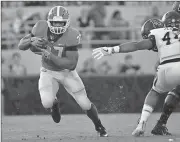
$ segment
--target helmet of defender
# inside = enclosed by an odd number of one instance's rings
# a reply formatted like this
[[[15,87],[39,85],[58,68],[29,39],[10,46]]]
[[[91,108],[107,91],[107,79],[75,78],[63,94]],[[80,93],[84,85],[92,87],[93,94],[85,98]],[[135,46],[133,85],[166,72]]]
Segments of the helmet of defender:
[[[69,14],[67,9],[61,6],[56,6],[54,7],[49,11],[47,19],[48,25],[49,28],[52,33],[57,34],[61,34],[65,33],[68,28],[70,24],[70,19]]]
[[[165,27],[164,26],[164,25],[161,20],[157,19],[153,19],[155,18],[151,19],[150,19],[145,22],[141,28],[141,34],[143,39],[147,39],[149,34],[150,34],[150,31],[154,29],[161,28]]]
[[[177,2],[174,2],[173,6],[173,10],[179,13],[180,15],[180,1],[175,1]]]
[[[180,14],[178,12],[174,11],[170,11],[166,13],[165,13],[163,17],[162,18],[162,22],[164,23],[165,27],[170,27],[178,29],[180,26]]]

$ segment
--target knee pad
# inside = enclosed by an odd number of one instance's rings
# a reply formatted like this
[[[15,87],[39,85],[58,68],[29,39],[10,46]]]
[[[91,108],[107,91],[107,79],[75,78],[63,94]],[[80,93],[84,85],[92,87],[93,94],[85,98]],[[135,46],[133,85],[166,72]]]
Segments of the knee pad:
[[[165,99],[165,105],[169,107],[169,108],[173,108],[176,107],[177,103],[178,105],[179,99],[179,98],[174,95],[170,95],[172,94],[168,95],[167,96]]]
[[[91,107],[91,102],[87,96],[85,89],[81,90],[75,93],[73,93],[73,96],[76,101],[83,110],[89,110]]]
[[[176,93],[179,97],[180,99],[180,85],[178,85],[177,87],[176,85],[175,91]]]
[[[44,108],[51,108],[53,105],[55,98],[53,92],[49,90],[50,88],[49,89],[47,88],[45,89],[43,89],[39,91],[40,93],[41,101]]]
[[[170,95],[175,96],[175,97],[180,99],[180,85],[177,85],[179,86],[175,86],[177,87],[175,88],[171,91],[167,94]]]

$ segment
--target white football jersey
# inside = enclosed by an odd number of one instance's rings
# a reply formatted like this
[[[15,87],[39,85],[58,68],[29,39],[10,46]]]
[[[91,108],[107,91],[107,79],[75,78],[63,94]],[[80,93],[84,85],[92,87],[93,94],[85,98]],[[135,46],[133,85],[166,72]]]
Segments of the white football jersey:
[[[160,63],[164,62],[162,61],[172,60],[170,59],[180,58],[180,40],[179,42],[177,31],[173,31],[173,29],[171,28],[158,28],[160,29],[155,29],[151,30],[149,37],[150,36],[154,36],[155,40],[155,43],[158,50],[159,60],[160,58]]]

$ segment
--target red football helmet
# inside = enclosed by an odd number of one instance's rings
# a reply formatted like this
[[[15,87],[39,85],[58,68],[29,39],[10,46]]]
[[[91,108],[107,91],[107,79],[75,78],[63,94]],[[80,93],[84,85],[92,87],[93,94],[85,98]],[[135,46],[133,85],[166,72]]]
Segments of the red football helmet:
[[[143,39],[147,39],[149,34],[151,30],[159,28],[163,28],[164,26],[164,25],[161,20],[157,19],[150,19],[146,21],[141,28],[141,34],[143,38]]]
[[[175,1],[177,2],[174,2],[173,6],[173,10],[179,13],[180,15],[180,1]]]
[[[55,34],[61,34],[65,32],[66,32],[66,31],[68,28],[70,24],[70,19],[69,14],[67,9],[61,6],[56,6],[54,7],[49,11],[47,19],[49,20],[47,20],[50,31]]]
[[[178,12],[174,11],[170,11],[166,13],[165,13],[163,17],[162,18],[162,22],[164,23],[165,27],[179,28],[180,24],[180,14]]]

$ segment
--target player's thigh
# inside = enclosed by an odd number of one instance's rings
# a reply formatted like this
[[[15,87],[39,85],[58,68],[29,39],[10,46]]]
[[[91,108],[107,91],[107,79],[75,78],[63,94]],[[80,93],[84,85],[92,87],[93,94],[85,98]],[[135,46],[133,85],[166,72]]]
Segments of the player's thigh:
[[[180,62],[178,62],[173,64],[172,63],[172,67],[169,67],[167,70],[166,68],[165,78],[166,76],[167,85],[171,88],[173,88],[177,86],[178,85],[180,85]]]
[[[45,72],[41,72],[39,82],[39,91],[42,103],[44,103],[42,104],[48,106],[50,105],[51,106],[53,101],[54,101],[55,98],[59,88],[59,85],[57,81],[49,74]]]
[[[157,72],[153,82],[153,87],[151,88],[160,94],[170,91],[170,90],[166,83],[165,74],[165,69],[163,68],[159,68]]]
[[[174,64],[169,64],[162,66],[161,65],[159,69],[158,70],[156,80],[155,80],[153,85],[154,87],[153,89],[158,92],[160,93],[164,93],[170,91],[178,85],[180,84],[180,70],[179,72],[180,67],[180,63],[178,64],[176,64],[172,63]]]
[[[68,89],[68,92],[76,93],[77,92],[83,89],[84,89],[84,85],[81,79],[77,73],[76,71],[72,71],[68,73],[65,77],[62,84],[63,84],[63,85],[66,89],[67,91]]]
[[[85,88],[81,90],[80,90],[77,92],[71,92],[65,88],[69,94],[73,97],[80,107],[84,110],[89,110],[91,107],[91,102],[87,96],[87,94]]]
[[[91,107],[91,103],[87,96],[87,94],[83,83],[81,79],[77,73],[75,72],[71,73],[73,74],[68,74],[70,75],[66,77],[64,81],[64,84],[63,84],[68,93],[73,97],[83,110],[89,110]]]

